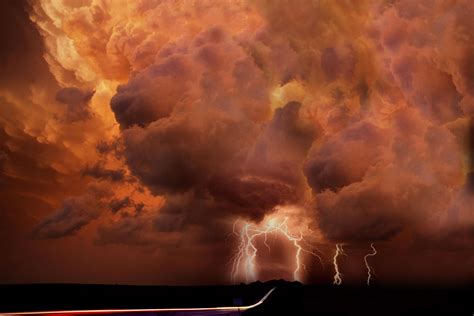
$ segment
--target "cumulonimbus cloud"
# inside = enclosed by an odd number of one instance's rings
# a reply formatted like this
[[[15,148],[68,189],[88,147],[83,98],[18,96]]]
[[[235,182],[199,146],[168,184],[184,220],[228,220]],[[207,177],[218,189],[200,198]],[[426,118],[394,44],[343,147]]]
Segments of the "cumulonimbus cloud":
[[[62,207],[38,226],[37,236],[49,238],[73,234],[102,215],[106,219],[99,226],[98,243],[150,245],[167,234],[177,240],[187,234],[220,235],[233,219],[240,218],[257,222],[280,206],[298,205],[327,242],[351,243],[393,240],[405,232],[436,242],[434,231],[452,232],[472,230],[471,201],[473,177],[472,121],[474,114],[474,39],[472,35],[474,7],[470,1],[402,1],[390,2],[360,1],[349,2],[299,1],[298,5],[285,1],[225,2],[219,1],[139,1],[132,3],[90,0],[77,3],[44,0],[32,4],[31,17],[44,37],[45,59],[56,84],[37,96],[50,95],[56,106],[53,117],[63,114],[63,120],[40,120],[28,114],[23,132],[67,156],[74,156],[76,163],[39,159],[62,173],[84,174],[92,184],[114,183],[116,194],[105,197],[100,212],[87,195],[66,199]],[[20,138],[15,125],[24,110],[8,113],[9,140]],[[88,127],[88,136],[76,140],[77,129]],[[12,105],[19,101],[7,93],[2,97]],[[470,233],[462,233],[462,240],[472,240]],[[158,197],[158,206],[147,201]]]

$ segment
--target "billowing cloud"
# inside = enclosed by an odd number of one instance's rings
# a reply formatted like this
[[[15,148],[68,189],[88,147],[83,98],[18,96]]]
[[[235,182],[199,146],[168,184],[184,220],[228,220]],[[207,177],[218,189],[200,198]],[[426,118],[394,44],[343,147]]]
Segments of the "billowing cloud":
[[[64,88],[58,91],[56,95],[56,100],[61,103],[65,105],[65,110],[64,119],[68,122],[74,122],[84,120],[90,118],[91,114],[89,109],[88,104],[94,93],[90,91],[83,91],[77,88],[71,87],[67,87],[69,88]]]
[[[18,29],[28,49],[22,49],[8,33],[0,33],[7,48],[0,56],[5,73],[0,80],[0,101],[5,110],[0,115],[0,183],[16,201],[25,195],[44,202],[48,208],[32,226],[38,239],[85,235],[102,247],[123,245],[166,253],[192,247],[224,253],[233,245],[222,244],[236,219],[257,223],[286,207],[297,210],[291,228],[299,232],[298,223],[310,223],[312,230],[307,239],[322,244],[342,243],[355,246],[382,241],[391,249],[405,247],[405,243],[430,250],[437,244],[466,250],[473,241],[472,202],[474,145],[473,6],[470,1],[364,1],[343,2],[300,0],[297,5],[287,1],[124,1],[62,1],[42,0],[25,7],[31,21]],[[17,8],[9,4],[7,12],[18,13]],[[472,269],[460,269],[469,277]],[[94,189],[107,187],[107,193]]]
[[[106,206],[103,199],[110,195],[110,192],[101,188],[91,187],[85,195],[66,198],[62,203],[59,209],[55,211],[52,215],[44,219],[37,227],[34,232],[35,235],[41,238],[58,238],[72,235],[78,232],[81,228],[99,217],[101,213],[105,210]]]
[[[306,165],[306,174],[309,184],[317,193],[328,189],[333,191],[337,191],[342,188],[353,183],[361,181],[369,168],[381,163],[384,161],[384,154],[383,150],[389,139],[384,130],[368,122],[363,121],[352,125],[330,137],[322,144],[313,149],[308,158]]]
[[[124,182],[126,179],[125,171],[120,169],[109,169],[105,167],[99,163],[98,163],[94,165],[95,166],[85,168],[83,171],[83,175],[92,177],[98,179],[104,179],[116,182]]]

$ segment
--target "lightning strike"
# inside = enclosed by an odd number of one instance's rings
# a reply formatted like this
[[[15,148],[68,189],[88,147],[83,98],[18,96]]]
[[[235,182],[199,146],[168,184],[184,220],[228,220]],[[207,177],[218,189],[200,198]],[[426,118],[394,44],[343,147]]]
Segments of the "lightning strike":
[[[258,249],[255,243],[259,237],[263,237],[263,243],[269,252],[271,248],[267,241],[268,234],[277,234],[283,237],[292,243],[296,250],[294,260],[295,264],[295,268],[293,272],[293,279],[296,281],[301,281],[301,269],[307,270],[302,260],[301,255],[305,253],[317,258],[322,265],[323,263],[321,257],[315,252],[304,245],[305,243],[302,232],[296,236],[290,232],[286,218],[280,222],[274,218],[267,221],[266,225],[262,228],[256,225],[245,222],[239,232],[236,228],[239,221],[234,222],[233,233],[241,239],[233,260],[231,274],[231,278],[234,284],[243,272],[247,283],[254,281],[258,279],[256,257],[257,259]]]
[[[340,255],[346,255],[344,251],[343,246],[340,244],[336,244],[336,250],[333,259],[333,263],[335,271],[334,279],[333,284],[338,285],[340,285],[342,282],[342,275],[340,272],[337,260]]]
[[[377,251],[373,243],[371,243],[370,246],[372,250],[373,251],[369,253],[364,256],[364,259],[365,265],[367,269],[367,282],[366,280],[367,285],[369,285],[373,275],[375,275],[374,270],[370,265],[368,262],[368,257],[374,257],[377,253]]]

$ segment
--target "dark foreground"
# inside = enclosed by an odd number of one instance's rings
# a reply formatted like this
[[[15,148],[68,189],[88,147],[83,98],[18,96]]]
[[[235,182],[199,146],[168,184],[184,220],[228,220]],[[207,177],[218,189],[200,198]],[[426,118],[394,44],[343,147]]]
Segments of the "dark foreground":
[[[386,315],[474,315],[474,287],[454,288],[405,288],[312,286],[282,281],[272,281],[264,283],[259,282],[247,285],[195,287],[137,286],[109,285],[81,285],[65,284],[43,285],[0,285],[0,312],[15,312],[57,310],[135,308],[207,307],[220,306],[250,305],[260,300],[265,293],[272,288],[277,288],[263,304],[241,315]]]

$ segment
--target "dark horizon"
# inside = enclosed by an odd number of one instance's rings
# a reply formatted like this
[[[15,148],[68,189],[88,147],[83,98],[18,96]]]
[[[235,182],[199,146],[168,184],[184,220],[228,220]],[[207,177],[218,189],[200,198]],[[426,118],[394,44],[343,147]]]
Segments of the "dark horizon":
[[[243,315],[311,315],[315,313],[323,315],[381,315],[397,315],[411,313],[438,315],[462,315],[471,313],[474,307],[474,303],[471,299],[474,292],[474,286],[452,288],[353,286],[303,285],[299,283],[279,280],[274,280],[267,282],[256,282],[248,285],[216,286],[195,286],[191,287],[177,286],[77,285],[23,285],[10,286],[0,285],[2,292],[8,293],[5,300],[0,305],[0,312],[15,312],[67,310],[157,308],[193,308],[219,306],[252,305],[271,289],[275,289],[264,303],[257,308],[246,311]],[[23,297],[29,297],[28,302],[23,301]]]

